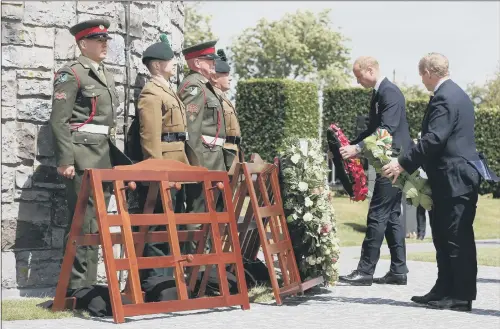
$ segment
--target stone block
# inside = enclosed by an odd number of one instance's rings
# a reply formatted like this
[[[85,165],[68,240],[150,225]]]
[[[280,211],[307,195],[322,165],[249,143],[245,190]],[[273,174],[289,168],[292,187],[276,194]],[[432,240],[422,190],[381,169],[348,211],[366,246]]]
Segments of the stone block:
[[[1,113],[1,119],[4,121],[11,120],[15,120],[17,112],[16,107],[8,106],[3,106],[2,104]]]
[[[135,5],[131,5],[130,10],[130,20],[129,27],[130,35],[134,37],[141,38],[142,38],[143,33],[142,24],[143,26],[144,16],[141,12],[139,8]]]
[[[19,220],[15,221],[11,220],[2,220],[2,250],[17,249],[30,249],[49,248],[51,245],[50,214],[50,208],[37,203],[23,203],[25,204],[19,206],[19,212],[18,216]],[[23,218],[26,218],[30,221],[20,220]]]
[[[171,10],[170,12],[171,18],[170,16],[172,24],[178,27],[182,30],[184,29],[184,16],[177,10]]]
[[[35,144],[37,129],[35,125],[31,123],[21,122],[17,123],[18,128],[16,133],[18,138],[18,145],[17,154],[20,159],[34,160],[35,156],[36,149]]]
[[[60,189],[64,189],[65,187],[62,177],[58,174],[56,168],[54,167],[43,166],[39,166],[33,175],[33,186],[41,188]]]
[[[58,281],[61,264],[60,260],[62,256],[62,249],[57,250],[45,250],[21,252],[17,253],[16,278],[19,288],[34,287],[51,287],[56,285]]]
[[[2,2],[1,11],[1,15],[2,19],[17,20],[22,20],[24,15],[24,6],[23,8],[22,3],[21,1],[21,5],[17,5],[5,4],[3,0]]]
[[[108,51],[106,59],[103,61],[106,63],[110,63],[116,65],[125,65],[125,45],[124,38],[120,35],[116,34],[112,34],[112,39],[108,41]]]
[[[62,60],[70,59],[74,59],[76,55],[76,49],[77,47],[75,41],[74,36],[72,36],[68,29],[56,29],[55,32],[54,55],[54,59],[64,59]]]
[[[1,23],[2,29],[1,28],[2,33],[1,40],[2,44],[13,44],[18,45],[31,46],[35,44],[35,36],[31,28],[25,26],[20,22],[13,22],[5,21]]]
[[[18,95],[27,96],[36,96],[40,95],[47,96],[52,96],[52,82],[49,80],[27,79],[18,79]]]
[[[2,90],[1,97],[1,103],[2,107],[6,106],[15,107],[16,105],[17,84],[16,75],[16,70],[2,70],[2,74],[1,89]],[[3,113],[2,113],[2,120],[4,117]],[[3,108],[2,111],[3,112]]]
[[[2,289],[16,288],[17,286],[16,271],[12,270],[16,267],[16,262],[15,253],[12,251],[3,251],[1,255],[1,277],[2,277],[1,281]],[[3,8],[3,3],[2,6]]]
[[[114,65],[110,64],[106,64],[106,69],[114,75],[115,83],[119,83],[124,84],[126,83],[126,74],[125,67],[121,66]]]
[[[76,24],[76,1],[26,1],[24,9],[24,23],[26,23],[41,26],[54,26],[67,27]]]
[[[131,45],[130,49],[132,53],[138,56],[142,56],[144,52],[144,51],[148,46],[142,40],[138,39],[131,41]]]
[[[15,184],[16,188],[23,189],[32,188],[32,184],[33,168],[30,166],[21,165],[16,168],[15,177]]]
[[[16,128],[17,126],[15,121],[9,121],[2,124],[2,155],[1,153],[2,159],[2,164],[13,164],[18,162],[18,158],[16,154],[17,153],[12,150],[16,150],[18,145],[18,138],[16,132]]]
[[[75,60],[71,60],[67,59],[68,60],[56,60],[55,62],[54,71],[56,72],[62,68],[63,67],[74,61]]]
[[[15,175],[15,168],[3,165],[1,167],[2,178],[1,176],[1,191],[2,195],[1,200],[2,203],[9,203],[14,201],[14,197]]]
[[[56,160],[54,156],[50,157],[41,156],[37,156],[35,159],[33,166],[33,169],[36,170],[40,165],[44,166],[55,167],[57,166]]]
[[[17,99],[17,119],[22,120],[26,120],[35,122],[44,123],[49,120],[52,107],[52,104],[50,100],[30,98],[31,99]]]
[[[20,79],[26,78],[33,79],[51,80],[52,82],[54,74],[50,71],[28,70],[30,69],[26,70],[20,69],[22,70],[16,70],[17,78]]]
[[[36,156],[50,157],[54,156],[54,143],[52,129],[47,125],[42,125],[38,127],[36,142]]]
[[[52,248],[58,248],[62,249],[64,245],[65,231],[65,229],[61,228],[52,228]]]
[[[26,47],[11,45],[2,46],[2,68],[37,68],[52,69],[54,64],[53,61],[54,56],[53,53],[53,49],[49,48],[33,47]]]
[[[179,28],[175,27],[172,29],[171,40],[171,46],[173,51],[179,54],[182,50],[184,41],[184,34]]]
[[[55,35],[55,33],[54,28],[35,27],[32,31],[35,41],[35,45],[45,47],[54,47]]]

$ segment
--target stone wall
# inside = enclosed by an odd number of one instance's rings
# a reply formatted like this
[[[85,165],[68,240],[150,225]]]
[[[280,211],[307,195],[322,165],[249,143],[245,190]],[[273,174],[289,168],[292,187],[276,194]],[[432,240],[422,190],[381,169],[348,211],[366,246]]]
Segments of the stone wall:
[[[125,92],[129,89],[130,105],[130,115],[134,114],[134,101],[144,83],[147,71],[141,61],[142,52],[149,45],[158,41],[160,33],[168,33],[175,54],[179,57],[183,42],[184,6],[182,2],[157,1],[135,1],[129,2],[102,1],[2,1],[1,11],[2,53],[1,65],[2,71],[1,123],[2,143],[1,169],[2,173],[1,195],[2,259],[2,295],[36,295],[43,291],[51,291],[58,279],[62,254],[64,228],[68,225],[64,186],[56,171],[51,132],[47,125],[51,110],[52,85],[54,74],[62,65],[75,59],[79,54],[74,39],[69,32],[69,27],[83,20],[101,17],[109,19],[111,23],[109,30],[113,39],[109,41],[108,54],[105,64],[114,74],[120,96],[119,121],[119,144],[123,148],[123,131],[125,100]],[[126,61],[127,33],[129,38],[129,72],[127,89]],[[127,10],[131,11],[127,32]]]

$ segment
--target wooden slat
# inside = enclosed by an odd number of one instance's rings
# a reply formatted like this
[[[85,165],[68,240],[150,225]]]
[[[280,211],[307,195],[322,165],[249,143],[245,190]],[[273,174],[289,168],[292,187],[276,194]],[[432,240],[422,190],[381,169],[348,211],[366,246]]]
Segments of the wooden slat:
[[[275,205],[260,207],[259,208],[260,215],[264,218],[266,217],[277,216],[283,216],[282,208],[280,208],[280,206],[275,204]]]
[[[187,255],[177,256],[163,256],[141,257],[137,257],[138,268],[140,269],[161,268],[172,267],[181,262],[183,267],[202,266],[200,265],[224,263],[222,264],[235,263],[237,260],[237,256],[233,253],[225,253],[221,255],[213,254],[192,254],[193,258],[193,261],[189,263],[185,260]],[[129,270],[127,258],[115,259],[117,270]]]
[[[289,251],[291,246],[289,242],[285,240],[286,241],[282,241],[275,243],[269,244],[269,245],[268,249],[271,254],[275,254],[282,253],[286,251]]]
[[[165,214],[130,214],[130,220],[132,226],[152,226],[165,225],[166,221]],[[176,219],[175,222],[178,225],[211,223],[210,216],[208,213],[185,213],[181,214],[175,214]],[[108,215],[108,221],[110,226],[122,226],[122,219],[120,215],[116,214],[111,214],[113,215]],[[229,223],[229,217],[227,212],[217,212],[217,223]]]
[[[192,300],[178,300],[159,302],[153,302],[141,305],[136,305],[132,304],[123,306],[126,317],[132,316],[161,313],[170,312],[170,310],[181,311],[186,311],[219,307],[242,305],[245,304],[245,296],[242,294],[237,294],[235,295],[199,298]]]
[[[148,232],[144,235],[138,232],[134,232],[133,234],[134,244],[143,243],[168,242],[168,231],[156,231],[154,232]],[[85,246],[91,246],[100,245],[101,243],[100,234],[87,234],[75,238],[76,245]],[[201,239],[203,235],[203,231],[199,230],[187,231],[178,231],[179,241],[188,241]],[[111,233],[111,240],[113,245],[118,244],[123,244],[123,238],[121,233]]]

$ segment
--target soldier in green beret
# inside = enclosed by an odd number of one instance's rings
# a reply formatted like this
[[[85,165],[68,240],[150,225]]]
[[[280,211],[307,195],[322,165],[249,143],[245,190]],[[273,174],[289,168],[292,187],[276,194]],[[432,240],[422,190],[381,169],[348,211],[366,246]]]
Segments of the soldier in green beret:
[[[174,160],[189,164],[190,162],[185,150],[185,144],[188,138],[185,106],[171,85],[170,79],[175,73],[177,63],[166,35],[162,33],[160,37],[161,41],[150,46],[144,51],[142,61],[147,67],[150,73],[151,77],[142,90],[138,102],[138,116],[140,125],[139,134],[144,159],[167,159]],[[161,300],[161,295],[151,293],[156,285],[173,275],[173,268],[162,268],[141,270],[141,281],[148,301],[156,301]],[[165,256],[169,254],[169,246],[167,242],[146,243],[143,256]],[[171,192],[173,204],[177,213],[184,211],[184,189],[177,191],[172,188]],[[165,231],[167,227],[163,226],[151,226],[149,231]],[[162,212],[161,200],[158,195],[155,213]],[[141,197],[143,206],[148,190],[141,187]]]
[[[110,38],[107,31],[110,24],[108,20],[96,19],[79,23],[70,28],[82,55],[76,60],[64,66],[55,73],[52,110],[49,122],[52,129],[55,142],[55,152],[57,163],[57,171],[64,179],[68,199],[69,213],[65,244],[68,236],[84,171],[90,168],[111,168],[115,165],[132,163],[115,145],[115,135],[117,120],[117,109],[119,102],[113,76],[102,63],[107,53],[107,42]],[[68,295],[73,294],[76,289],[93,285],[97,280],[98,246],[78,247],[70,279]],[[89,199],[83,225],[83,234],[97,233],[98,229],[92,197]],[[110,194],[110,184],[105,184],[106,205],[108,205]]]
[[[237,161],[242,162],[244,161],[240,147],[241,139],[241,132],[236,110],[234,106],[225,94],[230,88],[231,77],[230,76],[230,67],[227,62],[227,58],[223,50],[219,49],[216,54],[220,57],[215,60],[215,73],[211,74],[210,81],[222,104],[223,108],[226,131],[226,140],[223,147],[225,151],[224,153],[234,159],[233,163],[226,161],[228,171],[232,167],[234,167]]]
[[[187,143],[195,152],[197,159],[197,164],[211,170],[226,171],[226,165],[223,148],[226,136],[226,130],[222,105],[213,87],[209,81],[210,76],[214,71],[214,62],[218,57],[215,52],[216,41],[210,41],[182,49],[190,71],[179,86],[178,92],[179,96],[186,106],[189,139]],[[206,212],[205,201],[201,184],[188,184],[186,188],[186,212]],[[197,229],[198,225],[192,225],[187,229]],[[220,208],[220,201],[217,206]]]

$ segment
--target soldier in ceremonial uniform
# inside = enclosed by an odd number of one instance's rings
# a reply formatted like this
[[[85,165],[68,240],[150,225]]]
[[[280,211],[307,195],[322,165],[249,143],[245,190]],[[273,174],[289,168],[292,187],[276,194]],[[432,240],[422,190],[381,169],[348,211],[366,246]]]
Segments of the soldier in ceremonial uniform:
[[[81,22],[70,28],[70,32],[74,36],[82,55],[76,60],[60,69],[55,75],[52,111],[49,123],[52,129],[55,141],[55,152],[57,163],[57,172],[64,177],[69,207],[69,223],[67,227],[66,238],[69,232],[84,171],[90,168],[108,168],[120,164],[129,164],[128,158],[115,146],[116,112],[119,102],[113,76],[102,64],[107,52],[107,42],[110,38],[106,30],[110,24],[107,20],[98,19]],[[68,295],[72,295],[79,288],[89,287],[97,281],[98,246],[84,246],[78,248],[70,279]],[[96,233],[98,230],[92,198],[90,198],[84,219],[83,233]],[[106,204],[109,202],[110,185],[105,185]]]
[[[144,51],[142,61],[147,67],[151,75],[150,79],[143,88],[138,101],[138,112],[140,127],[140,139],[144,160],[151,159],[168,159],[190,164],[185,151],[185,143],[188,138],[185,106],[171,85],[169,79],[176,74],[176,61],[166,35],[162,34],[160,42],[153,44]],[[162,299],[157,296],[153,298],[148,296],[153,287],[173,274],[173,268],[157,269],[141,270],[143,286],[149,300],[154,299]],[[169,245],[163,242],[145,244],[144,256],[165,256],[169,254]],[[184,207],[184,190],[177,191],[172,189],[172,200],[176,212],[182,212]],[[165,231],[166,226],[150,226],[151,231]],[[161,200],[158,196],[155,212],[162,212]],[[141,189],[141,197],[145,200],[147,189]]]
[[[183,49],[183,53],[190,71],[181,83],[177,93],[186,106],[189,140],[187,144],[194,150],[197,162],[191,164],[202,166],[212,170],[227,171],[226,162],[232,163],[233,159],[225,159],[223,148],[226,136],[226,130],[222,105],[213,87],[208,80],[214,71],[214,60],[218,58],[215,52],[216,41],[210,41]],[[186,188],[186,212],[205,212],[205,202],[201,184],[188,184]],[[189,225],[187,229],[196,229],[199,225]],[[218,208],[222,207],[221,202],[217,202]]]
[[[215,60],[215,73],[211,76],[210,81],[223,106],[226,131],[226,140],[223,147],[225,151],[225,155],[229,153],[229,156],[234,157],[234,161],[231,163],[227,163],[228,171],[237,161],[242,162],[244,161],[240,148],[241,138],[241,133],[236,111],[234,106],[225,94],[230,88],[230,66],[228,65],[226,56],[223,50],[219,49],[217,53],[220,58]]]

